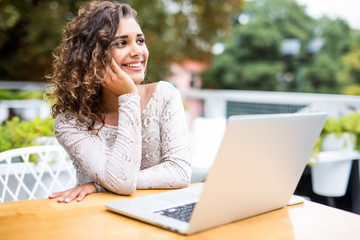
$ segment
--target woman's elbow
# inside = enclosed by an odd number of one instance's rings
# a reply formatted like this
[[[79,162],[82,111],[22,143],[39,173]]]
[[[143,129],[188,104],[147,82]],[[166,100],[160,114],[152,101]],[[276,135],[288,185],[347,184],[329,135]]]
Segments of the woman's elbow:
[[[192,169],[191,165],[188,165],[185,169],[184,177],[182,181],[181,180],[182,187],[188,187],[191,183]]]
[[[191,182],[191,173],[185,173],[183,177],[177,180],[174,184],[174,188],[184,188],[189,186]]]
[[[182,181],[177,184],[176,188],[185,188],[189,186],[190,184],[190,180],[185,180],[187,181]]]
[[[184,188],[189,186],[191,182],[191,180],[192,170],[190,166],[188,166],[181,168],[177,168],[177,174],[178,172],[174,185],[175,188]],[[175,174],[174,175],[175,177]]]
[[[130,195],[136,191],[136,185],[137,181],[134,179],[135,180],[125,181],[111,181],[111,183],[108,189],[115,193],[121,195]]]
[[[135,192],[136,188],[131,188],[133,189],[117,189],[113,192],[119,195],[122,195],[129,196]]]

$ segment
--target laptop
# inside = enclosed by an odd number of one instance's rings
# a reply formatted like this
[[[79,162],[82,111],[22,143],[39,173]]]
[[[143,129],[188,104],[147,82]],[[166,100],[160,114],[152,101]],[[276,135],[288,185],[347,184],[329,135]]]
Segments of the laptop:
[[[161,193],[123,200],[106,204],[106,208],[114,212],[176,232],[187,235],[278,209],[287,205],[296,187],[326,120],[326,113],[296,113],[292,114],[277,114],[238,116],[230,117],[214,163],[210,170],[204,183],[190,187]]]

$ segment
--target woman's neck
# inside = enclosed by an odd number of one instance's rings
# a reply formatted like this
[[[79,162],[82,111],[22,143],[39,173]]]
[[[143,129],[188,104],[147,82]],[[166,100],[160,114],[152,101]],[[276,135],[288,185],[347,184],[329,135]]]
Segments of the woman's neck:
[[[103,88],[102,91],[101,96],[101,100],[100,100],[102,108],[104,109],[105,114],[111,113],[118,112],[118,106],[119,108],[118,101],[118,97],[110,92]]]

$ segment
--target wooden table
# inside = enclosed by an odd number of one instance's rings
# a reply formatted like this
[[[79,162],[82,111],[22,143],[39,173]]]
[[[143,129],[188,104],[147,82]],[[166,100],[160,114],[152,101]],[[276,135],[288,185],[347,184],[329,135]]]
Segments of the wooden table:
[[[101,193],[88,196],[81,202],[74,202],[67,204],[59,203],[55,200],[46,199],[28,200],[16,202],[9,202],[0,204],[0,240],[14,239],[18,240],[31,239],[48,239],[52,240],[59,239],[95,239],[99,240],[108,239],[130,240],[151,239],[190,239],[205,240],[218,239],[222,240],[235,239],[337,239],[360,239],[360,215],[347,212],[308,201],[304,203],[284,208],[264,214],[188,236],[180,235],[107,211],[104,205],[109,202],[121,200],[129,197],[120,196],[110,193]],[[161,192],[161,190],[138,190],[131,196],[134,197]]]

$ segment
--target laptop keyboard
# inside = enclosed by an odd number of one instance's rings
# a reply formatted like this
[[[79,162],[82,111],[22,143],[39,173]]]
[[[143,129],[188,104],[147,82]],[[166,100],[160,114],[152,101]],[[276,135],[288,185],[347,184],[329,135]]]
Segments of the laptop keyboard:
[[[156,213],[160,213],[158,214],[162,215],[176,219],[181,221],[188,222],[189,222],[191,214],[192,214],[196,202],[192,203],[191,203],[179,206],[166,209],[158,211],[153,212]]]

